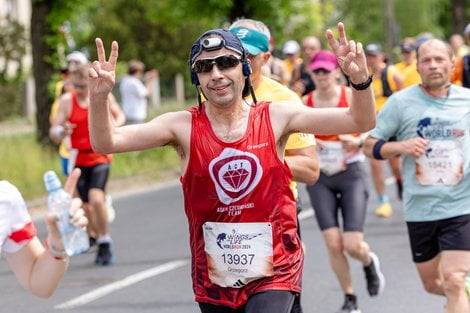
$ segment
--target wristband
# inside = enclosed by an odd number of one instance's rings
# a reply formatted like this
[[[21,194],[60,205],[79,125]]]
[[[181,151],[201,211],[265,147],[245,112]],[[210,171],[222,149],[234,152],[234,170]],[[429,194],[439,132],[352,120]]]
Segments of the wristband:
[[[386,142],[385,140],[381,139],[379,139],[374,145],[372,152],[373,157],[378,160],[383,160],[385,159],[381,156],[380,151],[382,147]]]
[[[55,247],[49,245],[49,242],[48,237],[45,242],[45,246],[46,248],[53,257],[57,260],[62,260],[67,259],[68,255],[64,248],[64,250],[58,250],[54,248]]]
[[[354,84],[351,80],[350,83],[350,84],[354,89],[359,90],[364,90],[368,88],[371,84],[373,79],[373,75],[370,75],[366,81],[358,84]]]

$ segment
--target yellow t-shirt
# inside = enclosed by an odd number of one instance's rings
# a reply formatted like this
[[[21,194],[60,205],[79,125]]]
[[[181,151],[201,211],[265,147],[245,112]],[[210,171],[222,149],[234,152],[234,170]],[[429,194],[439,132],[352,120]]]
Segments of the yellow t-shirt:
[[[258,101],[272,101],[270,102],[288,101],[295,105],[303,105],[303,104],[299,96],[294,92],[285,86],[267,77],[262,76],[260,84],[255,91],[255,94]],[[289,136],[286,146],[286,150],[300,149],[316,145],[315,138],[312,134],[296,133]],[[296,183],[292,181],[290,186],[296,199],[298,196],[298,192],[296,187]]]
[[[56,84],[55,89],[55,99],[51,107],[51,112],[50,110],[49,119],[51,123],[54,120],[57,115],[59,106],[59,99],[62,93],[62,91],[64,84],[63,80],[61,80]],[[62,140],[60,143],[59,148],[59,155],[67,160],[70,156],[70,152],[67,146],[66,140]]]
[[[376,112],[378,113],[381,109],[385,103],[388,97],[383,96],[383,90],[382,81],[380,76],[376,77],[374,75],[372,83],[372,87],[374,92],[376,104]],[[397,70],[394,65],[390,65],[389,67],[388,65],[387,76],[387,80],[392,91],[393,92],[397,91],[397,87],[393,78],[394,73],[398,71]],[[386,65],[383,62],[382,68],[384,69]]]
[[[400,62],[396,64],[395,63],[395,68],[403,75],[404,79],[404,87],[408,87],[412,85],[419,84],[421,83],[421,78],[417,70],[416,64],[416,60],[409,65],[405,64],[404,62]]]

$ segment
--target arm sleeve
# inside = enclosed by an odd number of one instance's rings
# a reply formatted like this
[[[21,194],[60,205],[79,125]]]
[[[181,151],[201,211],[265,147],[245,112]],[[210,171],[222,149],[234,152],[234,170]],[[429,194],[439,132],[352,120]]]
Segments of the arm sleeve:
[[[2,251],[13,253],[20,249],[36,236],[37,232],[32,222],[23,198],[17,188],[8,182],[0,182],[0,210],[5,214],[4,219],[7,223],[3,224],[6,229],[6,235],[5,241],[2,246]],[[5,229],[0,231],[5,231]]]

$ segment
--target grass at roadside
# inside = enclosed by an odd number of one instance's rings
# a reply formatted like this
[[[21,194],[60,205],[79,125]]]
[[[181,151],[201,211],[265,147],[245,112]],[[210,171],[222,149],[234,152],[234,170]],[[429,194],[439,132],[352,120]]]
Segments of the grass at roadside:
[[[48,170],[54,170],[60,174],[60,167],[58,154],[56,147],[45,147],[40,145],[35,139],[35,133],[28,133],[8,136],[0,136],[0,180],[5,179],[16,185],[26,199],[29,200],[46,195],[42,177],[44,172]],[[127,153],[115,154],[112,162],[110,181],[127,178],[140,177],[144,176],[153,180],[161,179],[170,172],[174,173],[179,170],[179,158],[174,150],[169,147],[160,148],[144,151]],[[186,108],[184,106],[173,104],[166,104],[161,108],[151,110],[150,116],[155,116],[164,112],[177,110]]]

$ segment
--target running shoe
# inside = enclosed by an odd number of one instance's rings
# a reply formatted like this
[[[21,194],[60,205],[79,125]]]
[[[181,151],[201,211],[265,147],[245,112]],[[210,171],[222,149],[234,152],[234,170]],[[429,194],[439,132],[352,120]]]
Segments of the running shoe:
[[[344,303],[340,310],[339,310],[335,313],[361,313],[361,312],[358,307],[357,303],[357,299],[355,295],[346,294]]]
[[[382,217],[388,218],[389,217],[392,215],[393,211],[391,204],[389,202],[385,202],[378,205],[380,206],[376,208],[375,213],[377,216]]]
[[[106,266],[114,263],[114,255],[112,251],[111,242],[105,242],[103,243],[99,243],[98,245],[98,249],[97,256],[95,262],[95,264],[103,266]]]
[[[367,284],[367,289],[370,296],[376,296],[382,293],[385,287],[385,278],[380,268],[380,263],[378,258],[376,254],[372,252],[368,252],[371,259],[370,265],[364,266],[364,270]]]

